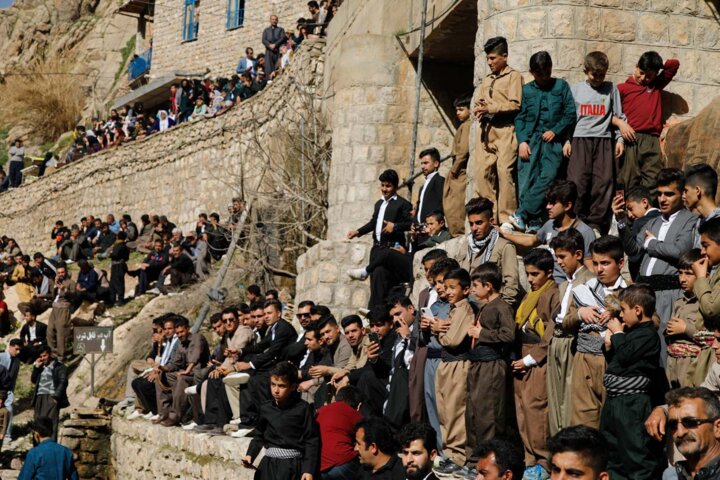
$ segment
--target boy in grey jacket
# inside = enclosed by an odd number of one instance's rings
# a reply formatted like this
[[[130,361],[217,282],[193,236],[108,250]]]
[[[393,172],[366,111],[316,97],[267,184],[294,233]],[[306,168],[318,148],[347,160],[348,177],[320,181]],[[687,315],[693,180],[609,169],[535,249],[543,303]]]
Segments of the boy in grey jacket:
[[[587,80],[575,84],[571,88],[576,107],[577,119],[572,140],[567,141],[563,149],[564,155],[570,157],[567,173],[568,179],[574,182],[578,189],[577,214],[584,222],[603,233],[608,231],[610,219],[610,208],[616,172],[615,159],[620,157],[625,149],[622,136],[612,131],[611,127],[618,119],[625,120],[618,90],[612,83],[604,80],[610,63],[605,53],[595,51],[589,53],[584,59],[584,71],[587,76]]]

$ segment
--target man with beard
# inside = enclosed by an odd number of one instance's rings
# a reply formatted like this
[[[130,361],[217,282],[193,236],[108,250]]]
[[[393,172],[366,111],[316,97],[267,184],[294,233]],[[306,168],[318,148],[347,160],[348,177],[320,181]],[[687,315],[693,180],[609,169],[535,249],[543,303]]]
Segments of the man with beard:
[[[437,454],[437,435],[434,429],[430,425],[419,423],[409,423],[403,428],[400,434],[400,439],[403,465],[405,469],[407,480],[438,480],[436,476],[432,471],[433,462]]]
[[[668,408],[667,432],[672,435],[674,444],[687,460],[676,462],[676,469],[679,480],[705,480],[720,479],[720,402],[716,393],[702,387],[696,388],[686,387],[669,392],[667,396]]]
[[[355,437],[355,450],[358,455],[359,461],[363,469],[362,480],[403,480],[405,472],[403,465],[397,455],[396,442],[393,436],[390,424],[383,419],[376,417],[362,419],[356,426]]]

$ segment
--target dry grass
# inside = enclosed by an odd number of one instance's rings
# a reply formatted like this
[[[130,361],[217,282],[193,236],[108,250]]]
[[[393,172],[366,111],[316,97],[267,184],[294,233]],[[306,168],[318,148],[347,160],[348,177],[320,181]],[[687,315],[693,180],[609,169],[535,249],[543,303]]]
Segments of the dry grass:
[[[41,143],[55,140],[63,133],[73,129],[81,117],[86,98],[80,85],[82,77],[70,74],[72,62],[67,59],[60,58],[15,69],[7,73],[0,87],[0,123],[0,127],[11,128],[17,125],[32,127],[32,137]]]

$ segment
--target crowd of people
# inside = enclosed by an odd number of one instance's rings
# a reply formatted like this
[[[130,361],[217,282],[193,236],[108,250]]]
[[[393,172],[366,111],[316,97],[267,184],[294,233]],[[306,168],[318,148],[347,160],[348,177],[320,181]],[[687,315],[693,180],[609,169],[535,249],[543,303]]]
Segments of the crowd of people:
[[[270,26],[263,31],[262,43],[267,50],[255,57],[253,47],[246,47],[245,56],[239,62],[234,75],[227,77],[196,79],[186,78],[170,86],[167,101],[148,112],[141,102],[111,110],[106,119],[93,116],[90,127],[79,123],[72,133],[70,146],[60,159],[50,153],[40,162],[38,176],[43,176],[47,167],[60,167],[103,150],[116,147],[124,143],[142,139],[185,122],[215,117],[251,98],[263,90],[283,73],[292,59],[294,53],[303,41],[324,35],[326,27],[337,11],[340,1],[332,0],[319,2],[312,0],[307,3],[309,18],[298,18],[295,29],[284,29],[278,25],[278,18],[275,14],[270,17]],[[0,167],[0,193],[11,188],[17,188],[22,184],[25,159],[25,151],[20,138],[9,149],[9,172]]]

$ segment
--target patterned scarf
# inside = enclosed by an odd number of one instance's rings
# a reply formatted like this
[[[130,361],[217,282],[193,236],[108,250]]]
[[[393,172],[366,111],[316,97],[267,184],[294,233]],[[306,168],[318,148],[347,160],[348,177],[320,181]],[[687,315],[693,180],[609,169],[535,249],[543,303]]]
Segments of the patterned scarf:
[[[472,261],[472,256],[482,253],[480,260],[480,264],[488,262],[499,236],[497,230],[493,228],[490,233],[483,239],[479,240],[475,240],[472,233],[468,234],[468,258]]]

